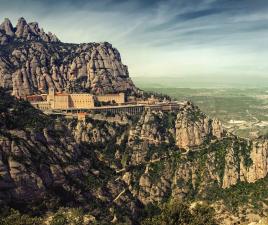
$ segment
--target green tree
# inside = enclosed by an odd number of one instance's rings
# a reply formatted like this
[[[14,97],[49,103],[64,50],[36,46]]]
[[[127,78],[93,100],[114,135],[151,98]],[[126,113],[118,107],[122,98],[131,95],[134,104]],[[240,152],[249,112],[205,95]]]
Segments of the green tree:
[[[217,223],[216,219],[214,218],[215,214],[214,210],[210,207],[208,205],[204,205],[198,204],[192,210],[192,216],[191,223],[189,224],[196,225],[216,225]]]

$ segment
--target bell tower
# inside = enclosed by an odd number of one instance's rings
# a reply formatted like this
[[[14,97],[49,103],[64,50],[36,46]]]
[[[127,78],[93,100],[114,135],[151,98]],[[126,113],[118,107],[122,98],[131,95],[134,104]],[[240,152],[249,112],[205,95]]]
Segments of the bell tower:
[[[49,90],[49,95],[54,96],[55,94],[55,89],[52,87],[50,87]]]
[[[49,90],[47,97],[47,101],[50,105],[52,109],[55,107],[55,89],[52,87],[50,87]]]

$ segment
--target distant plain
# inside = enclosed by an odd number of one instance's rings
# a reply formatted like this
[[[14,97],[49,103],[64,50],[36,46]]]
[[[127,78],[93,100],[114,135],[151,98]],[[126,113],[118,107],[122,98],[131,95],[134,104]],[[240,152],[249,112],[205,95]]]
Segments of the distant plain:
[[[249,137],[254,138],[261,135],[268,135],[268,79],[259,77],[245,77],[241,78],[225,77],[218,77],[217,79],[213,79],[210,77],[160,77],[155,78],[141,77],[134,77],[133,80],[138,87],[144,90],[152,92],[157,92],[171,96],[175,100],[190,100],[194,103],[199,106],[201,110],[211,117],[216,117],[220,119],[225,127],[230,131],[242,137]]]

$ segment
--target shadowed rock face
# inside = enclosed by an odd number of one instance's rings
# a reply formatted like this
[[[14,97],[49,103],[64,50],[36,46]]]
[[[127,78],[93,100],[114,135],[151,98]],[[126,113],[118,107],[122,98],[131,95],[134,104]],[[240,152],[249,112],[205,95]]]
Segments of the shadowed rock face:
[[[96,94],[109,93],[115,93],[124,91],[135,95],[138,91],[129,77],[127,66],[122,64],[119,52],[108,43],[67,44],[60,42],[56,36],[50,33],[45,33],[43,29],[40,29],[36,22],[28,23],[21,17],[16,26],[12,26],[11,22],[7,18],[0,26],[0,86],[8,88],[12,90],[13,95],[18,96],[23,96],[38,93],[46,93],[49,87],[53,87],[58,91],[84,91]]]
[[[31,107],[29,103],[17,100],[8,95],[3,94],[3,90],[0,90],[0,198],[0,208],[8,205],[27,212],[33,212],[31,207],[36,206],[41,202],[43,211],[56,209],[60,206],[71,207],[79,206],[89,210],[102,221],[112,221],[113,215],[109,210],[110,207],[122,207],[121,211],[125,211],[129,218],[133,217],[136,213],[137,207],[135,198],[129,193],[127,193],[115,202],[112,201],[128,186],[122,181],[116,180],[114,169],[109,168],[105,163],[101,161],[95,153],[94,143],[101,145],[101,143],[106,144],[115,134],[114,128],[111,125],[100,129],[93,128],[97,125],[92,125],[92,130],[83,130],[79,129],[79,123],[76,129],[72,128],[68,129],[64,122],[56,122],[49,117]],[[85,138],[80,138],[83,134]],[[95,134],[96,130],[100,133]]]

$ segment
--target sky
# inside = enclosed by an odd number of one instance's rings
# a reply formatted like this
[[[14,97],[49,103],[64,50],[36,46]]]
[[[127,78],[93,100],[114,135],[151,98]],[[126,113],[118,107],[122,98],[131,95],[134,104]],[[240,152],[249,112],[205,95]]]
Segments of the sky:
[[[123,63],[128,65],[131,77],[177,77],[206,76],[215,77],[220,76],[235,77],[255,76],[261,78],[267,77],[268,65],[268,0],[262,0],[72,0],[0,0],[0,19],[9,18],[15,26],[19,17],[23,17],[29,22],[35,21],[47,31],[54,33],[64,42],[78,43],[87,42],[100,42],[107,41],[120,51]]]

